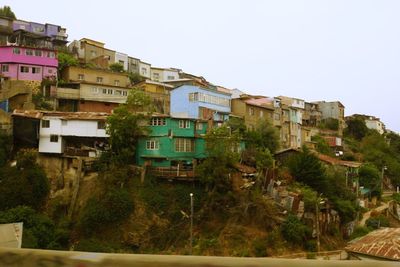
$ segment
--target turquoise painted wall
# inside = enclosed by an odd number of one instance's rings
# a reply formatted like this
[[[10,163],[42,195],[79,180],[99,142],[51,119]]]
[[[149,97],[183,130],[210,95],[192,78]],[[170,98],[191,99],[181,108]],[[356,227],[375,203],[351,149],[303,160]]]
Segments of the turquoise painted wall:
[[[174,118],[165,118],[166,122],[166,125],[149,126],[151,130],[149,136],[141,138],[138,143],[136,154],[136,160],[138,165],[143,165],[146,160],[152,160],[152,166],[161,167],[167,167],[171,166],[171,162],[175,160],[180,160],[190,162],[196,158],[205,158],[205,145],[204,136],[207,130],[207,122],[203,122],[185,119],[182,120],[189,121],[189,128],[179,128],[179,121],[182,119]],[[186,138],[193,139],[195,148],[193,152],[175,152],[175,143],[177,138]],[[158,141],[158,150],[150,150],[146,148],[146,142],[150,140]],[[196,128],[196,123],[202,124],[201,129]]]

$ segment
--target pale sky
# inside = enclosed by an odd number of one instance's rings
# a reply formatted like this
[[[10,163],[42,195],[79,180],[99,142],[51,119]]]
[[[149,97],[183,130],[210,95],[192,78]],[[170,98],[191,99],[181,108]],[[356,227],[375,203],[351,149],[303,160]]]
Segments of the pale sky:
[[[400,0],[274,0],[146,0],[136,1],[72,0],[66,1],[58,0],[2,0],[0,6],[9,4],[19,19],[44,23],[52,23],[66,27],[70,41],[85,37],[104,42],[107,48],[126,53],[158,67],[176,67],[190,73],[203,76],[212,83],[231,88],[237,88],[250,94],[273,96],[285,95],[304,99],[308,101],[324,100],[328,101],[339,100],[346,106],[345,114],[362,113],[380,117],[389,129],[400,132],[400,124],[398,112],[400,76]]]

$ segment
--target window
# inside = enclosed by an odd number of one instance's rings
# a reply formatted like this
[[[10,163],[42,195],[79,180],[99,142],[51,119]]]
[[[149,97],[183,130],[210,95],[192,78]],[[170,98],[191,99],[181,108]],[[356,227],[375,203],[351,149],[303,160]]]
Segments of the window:
[[[50,128],[50,120],[42,120],[42,128]]]
[[[36,32],[43,33],[44,31],[44,27],[37,26],[35,27],[34,28],[35,33]]]
[[[33,56],[33,51],[30,49],[26,49],[25,52],[26,55],[29,56]]]
[[[186,120],[179,120],[179,128],[190,128],[190,121]]]
[[[166,122],[165,118],[152,118],[150,124],[152,126],[162,126],[166,125]]]
[[[8,72],[9,70],[9,65],[5,64],[3,64],[1,70],[2,68],[2,72]]]
[[[125,64],[126,63],[122,60],[119,60],[118,63],[124,66]]]
[[[197,122],[196,126],[196,130],[200,130],[199,131],[203,130],[203,123]]]
[[[58,141],[58,135],[50,135],[50,142],[54,142],[57,143]]]
[[[97,124],[97,129],[106,129],[106,125],[105,121],[98,121]]]
[[[107,89],[102,89],[102,93],[105,94],[107,94]]]
[[[66,120],[61,120],[62,126],[67,126],[68,125],[68,121]]]
[[[183,138],[176,138],[175,141],[175,151],[178,152],[194,152],[194,141],[193,139]]]
[[[84,74],[78,74],[78,80],[84,80]]]
[[[189,101],[192,102],[198,101],[198,93],[190,93],[189,96]]]
[[[250,107],[249,110],[249,115],[253,116],[254,114],[254,108]]]
[[[119,86],[120,85],[120,81],[119,80],[115,80],[114,83],[115,86]]]
[[[97,77],[96,82],[99,83],[103,83],[103,78],[101,77]]]
[[[146,141],[146,149],[149,150],[158,150],[159,148],[159,142],[156,140],[150,140]]]
[[[159,73],[153,73],[153,80],[158,81],[159,81]]]
[[[52,74],[53,72],[53,70],[52,69],[48,69],[48,73]]]
[[[122,95],[125,96],[129,95],[128,94],[128,92],[126,91],[122,91]]]
[[[39,67],[32,67],[32,73],[40,73],[41,72],[41,68]]]
[[[20,48],[13,48],[13,54],[18,54],[18,56],[21,52]]]
[[[113,90],[111,89],[107,89],[107,94],[112,95],[113,94]]]
[[[90,54],[91,52],[91,57],[96,57],[97,54],[96,51],[92,50],[91,50]]]
[[[51,58],[55,58],[55,52],[48,52],[47,55],[47,57]]]
[[[92,86],[91,90],[93,94],[98,94],[99,92],[99,88],[93,87]]]
[[[38,50],[35,50],[35,56],[42,57],[42,51]]]
[[[20,67],[20,72],[23,73],[29,73],[29,67],[23,66]]]
[[[141,74],[143,75],[147,75],[147,69],[143,67],[141,69]]]
[[[175,77],[173,76],[167,76],[167,79],[170,80],[175,80]]]
[[[122,95],[122,91],[120,90],[115,90],[115,95],[120,96]]]

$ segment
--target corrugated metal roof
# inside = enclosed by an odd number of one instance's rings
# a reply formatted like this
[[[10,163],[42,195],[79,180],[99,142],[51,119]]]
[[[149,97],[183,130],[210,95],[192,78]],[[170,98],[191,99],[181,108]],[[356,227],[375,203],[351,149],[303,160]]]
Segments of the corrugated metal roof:
[[[372,256],[382,258],[393,260],[400,261],[400,228],[381,228],[383,229],[376,230],[360,238],[353,240],[345,249],[350,252]]]
[[[353,168],[357,168],[361,166],[362,164],[361,162],[351,161],[346,161],[331,157],[330,156],[318,153],[317,152],[317,156],[320,160],[333,165],[337,165],[349,167]]]
[[[12,115],[15,116],[31,118],[36,119],[41,119],[46,116],[47,117],[57,117],[61,119],[68,120],[104,120],[108,117],[107,116],[111,115],[110,113],[96,112],[66,112],[50,111],[28,110],[14,110]]]

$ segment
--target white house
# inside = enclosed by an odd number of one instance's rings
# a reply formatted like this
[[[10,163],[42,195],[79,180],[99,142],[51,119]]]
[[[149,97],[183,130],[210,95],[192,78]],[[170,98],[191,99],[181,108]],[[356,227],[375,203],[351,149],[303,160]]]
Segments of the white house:
[[[367,127],[367,128],[372,129],[378,131],[378,133],[382,135],[384,132],[385,134],[385,127],[384,123],[380,121],[380,119],[373,116],[370,116],[365,119],[365,123]]]
[[[98,151],[106,147],[108,136],[106,132],[106,119],[109,113],[85,112],[64,112],[30,111],[21,111],[17,110],[12,114],[20,119],[33,121],[35,123],[29,123],[36,125],[28,134],[34,136],[38,139],[38,149],[40,153],[47,153],[64,154],[74,156],[86,156],[95,157]]]

